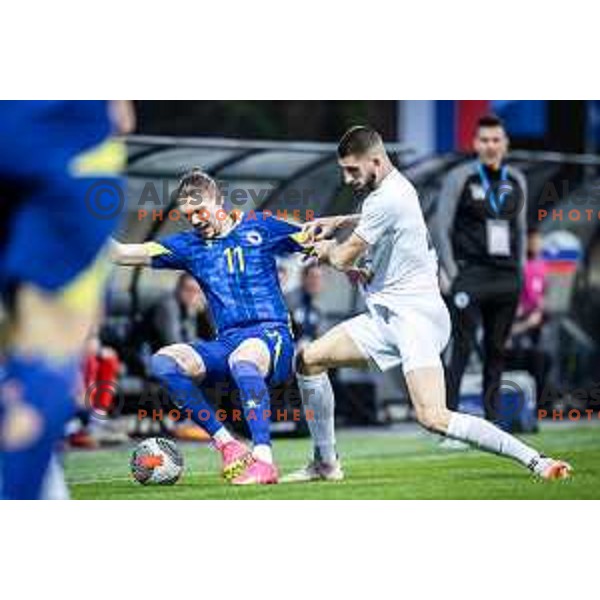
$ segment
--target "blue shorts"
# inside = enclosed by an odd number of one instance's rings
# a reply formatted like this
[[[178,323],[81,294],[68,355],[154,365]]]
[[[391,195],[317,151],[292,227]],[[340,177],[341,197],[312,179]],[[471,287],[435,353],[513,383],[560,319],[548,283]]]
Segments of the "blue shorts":
[[[230,381],[231,377],[228,359],[241,343],[252,338],[257,338],[265,342],[270,351],[271,359],[271,369],[266,381],[270,385],[277,385],[285,382],[292,376],[295,347],[293,338],[288,325],[281,323],[263,323],[229,330],[213,341],[199,341],[189,344],[202,358],[206,368],[205,384],[221,384]]]
[[[103,102],[0,102],[0,239],[0,291],[6,291],[23,282],[31,283],[48,292],[57,292],[70,284],[91,267],[100,250],[114,230],[124,206],[123,188],[116,174],[123,158],[123,150],[110,143],[103,144],[110,132],[107,105]]]

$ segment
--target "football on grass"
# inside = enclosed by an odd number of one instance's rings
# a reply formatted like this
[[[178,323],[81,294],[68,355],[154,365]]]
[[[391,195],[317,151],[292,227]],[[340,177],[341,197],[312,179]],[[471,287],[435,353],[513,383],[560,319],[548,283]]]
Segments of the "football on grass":
[[[173,441],[163,438],[154,437],[146,439],[137,445],[133,452],[130,463],[132,473],[135,480],[144,485],[172,485],[176,483],[182,474],[184,465],[183,456]]]

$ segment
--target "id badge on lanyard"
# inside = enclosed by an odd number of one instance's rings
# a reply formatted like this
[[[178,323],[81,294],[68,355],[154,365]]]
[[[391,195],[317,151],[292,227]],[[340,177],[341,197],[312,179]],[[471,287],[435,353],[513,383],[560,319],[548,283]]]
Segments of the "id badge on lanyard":
[[[486,226],[487,251],[490,256],[497,256],[510,257],[510,234],[508,221],[497,219],[487,219]]]
[[[486,233],[487,251],[490,256],[499,256],[506,257],[510,256],[510,228],[508,220],[488,218],[486,221]],[[478,168],[481,181],[489,204],[494,213],[499,216],[505,201],[504,194],[497,198],[495,192],[492,188],[489,180],[481,163],[479,163]],[[507,181],[507,169],[505,165],[501,171],[501,182]]]

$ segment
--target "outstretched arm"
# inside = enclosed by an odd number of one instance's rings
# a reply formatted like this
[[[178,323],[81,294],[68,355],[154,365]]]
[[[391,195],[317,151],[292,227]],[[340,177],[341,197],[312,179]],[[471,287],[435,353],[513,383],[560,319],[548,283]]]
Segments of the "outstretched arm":
[[[109,254],[112,261],[118,265],[129,266],[150,266],[152,257],[151,244],[147,243],[141,244],[127,244],[121,243],[113,239],[110,242]]]

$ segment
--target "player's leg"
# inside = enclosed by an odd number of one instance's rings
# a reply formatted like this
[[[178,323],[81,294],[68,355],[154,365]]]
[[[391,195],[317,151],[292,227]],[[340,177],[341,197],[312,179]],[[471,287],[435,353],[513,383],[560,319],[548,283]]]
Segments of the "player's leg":
[[[218,418],[213,408],[206,399],[203,392],[199,386],[209,373],[218,377],[220,372],[222,380],[226,377],[225,366],[229,349],[219,342],[198,342],[193,345],[185,344],[175,344],[161,349],[151,358],[151,372],[166,388],[173,403],[211,436],[217,450],[221,453],[223,461],[222,472],[225,479],[229,480],[239,474],[248,462],[249,452],[245,445],[237,441]]]
[[[63,436],[64,425],[74,411],[74,398],[83,343],[97,317],[99,301],[108,263],[99,257],[101,249],[116,225],[120,210],[99,216],[92,214],[94,198],[89,193],[98,190],[96,176],[101,176],[109,195],[122,193],[115,175],[125,158],[121,146],[100,144],[110,131],[106,104],[101,102],[64,103],[56,104],[18,102],[0,109],[1,128],[6,134],[0,147],[0,179],[4,186],[0,194],[0,203],[11,211],[8,220],[4,220],[0,246],[0,289],[9,296],[10,329],[6,350],[6,378],[0,389],[1,412],[0,437],[2,448],[2,492],[6,498],[38,498],[55,443]]]
[[[303,348],[298,354],[296,368],[297,372],[296,377],[314,447],[314,456],[307,466],[286,476],[283,481],[288,482],[300,482],[323,479],[330,480],[343,480],[343,472],[337,456],[335,433],[335,400],[327,369],[342,366],[366,368],[368,363],[365,352],[358,345],[353,337],[349,334],[349,330],[363,329],[368,317],[363,315],[342,324],[337,325],[321,337]]]
[[[430,430],[470,444],[482,450],[512,458],[525,466],[535,473],[546,478],[556,478],[568,476],[570,467],[564,463],[543,457],[538,452],[515,437],[503,431],[484,419],[477,417],[448,410],[446,403],[444,373],[440,358],[447,336],[444,332],[444,311],[439,311],[433,302],[431,307],[407,310],[391,321],[390,326],[395,334],[403,361],[403,368],[410,397],[414,407],[417,419],[421,425]]]
[[[12,298],[11,323],[6,364],[6,376],[2,388],[3,415],[1,436],[3,457],[2,466],[3,495],[7,498],[34,499],[40,497],[42,484],[56,442],[62,437],[64,426],[75,411],[75,388],[80,365],[79,358],[85,338],[97,315],[97,299],[102,280],[92,267],[91,272],[84,274],[71,285],[57,293],[49,293],[27,283],[19,285]]]
[[[229,357],[229,366],[231,375],[239,391],[245,418],[251,433],[254,447],[253,453],[256,458],[269,463],[273,462],[271,447],[270,430],[270,399],[268,387],[266,381],[271,368],[271,355],[267,345],[261,338],[250,338],[239,344]]]
[[[445,399],[445,388],[443,368],[439,366],[421,367],[405,373],[407,385],[419,423],[427,429],[467,443],[482,450],[511,458],[519,462],[539,476],[550,479],[568,477],[571,468],[565,463],[544,457],[536,450],[482,418],[447,410]]]
[[[291,356],[281,356],[284,343],[283,332],[276,329],[264,331],[260,336],[248,338],[239,344],[229,357],[229,364],[231,375],[239,390],[245,417],[252,436],[254,461],[233,483],[239,485],[278,483],[278,473],[273,461],[270,433],[270,398],[268,383],[270,377],[277,369],[279,360],[291,364]]]
[[[224,478],[229,481],[235,477],[243,470],[250,460],[250,453],[246,446],[234,438],[217,416],[214,409],[206,399],[200,385],[210,375],[223,380],[227,377],[226,369],[228,348],[219,342],[207,342],[202,341],[192,344],[174,344],[161,349],[151,359],[151,372],[166,388],[173,403],[187,416],[210,435],[216,449],[220,452],[223,463],[221,471]]]
[[[217,417],[213,408],[207,401],[199,386],[206,376],[207,370],[203,356],[188,344],[174,344],[163,348],[153,355],[150,362],[151,373],[166,387],[172,402],[194,422],[207,431],[210,436],[217,439],[224,435],[225,429]]]
[[[231,337],[228,341],[235,347],[229,358],[230,373],[239,390],[247,422],[254,442],[253,463],[233,483],[239,485],[276,483],[278,479],[278,472],[272,461],[270,442],[270,404],[269,385],[278,385],[288,380],[292,373],[295,348],[289,327],[279,325],[263,325],[249,328]]]
[[[304,347],[299,353],[297,363],[297,380],[304,408],[307,414],[307,422],[315,447],[315,460],[326,465],[337,465],[337,456],[335,434],[335,400],[327,369],[341,366],[351,366],[364,369],[368,364],[367,359],[348,332],[345,324],[340,324],[330,330],[325,335]],[[360,327],[360,323],[356,321],[351,327]]]
[[[64,477],[64,471],[62,463],[62,455],[54,453],[51,459],[46,472],[42,489],[41,499],[48,500],[67,500],[70,498],[68,489]]]
[[[22,189],[27,189],[27,198],[19,197],[23,192],[15,191],[18,206],[11,215],[1,261],[2,288],[9,298],[8,309],[10,323],[6,354],[6,379],[0,394],[3,406],[0,437],[2,441],[3,495],[8,498],[39,498],[43,480],[54,446],[63,435],[64,426],[75,410],[74,399],[84,341],[97,320],[101,293],[109,265],[100,251],[114,225],[114,220],[98,221],[86,211],[84,197],[94,179],[75,179],[62,172],[22,181]]]

